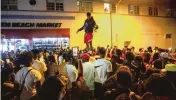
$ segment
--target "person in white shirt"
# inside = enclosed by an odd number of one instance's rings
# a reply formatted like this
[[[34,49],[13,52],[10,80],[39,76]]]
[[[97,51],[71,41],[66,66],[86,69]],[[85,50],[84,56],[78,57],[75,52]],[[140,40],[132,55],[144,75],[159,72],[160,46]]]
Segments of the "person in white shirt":
[[[94,85],[94,78],[95,80],[94,75],[94,64],[93,66],[92,62],[89,61],[90,57],[89,54],[85,53],[86,54],[81,55],[83,71],[83,77],[85,81],[87,86],[88,86],[89,90],[87,93],[86,92],[84,96],[86,97],[84,97],[85,99],[83,100],[87,99],[88,100],[92,98],[93,97]]]
[[[104,95],[104,91],[102,87],[102,85],[110,76],[112,72],[112,66],[111,62],[107,60],[104,58],[106,53],[106,49],[102,47],[99,49],[99,52],[100,58],[98,59],[94,62],[95,72],[95,96],[98,100],[102,100],[104,99],[102,95]]]
[[[65,60],[66,64],[64,68],[64,71],[69,80],[69,84],[68,89],[72,88],[72,86],[76,81],[78,77],[78,71],[74,65],[72,64],[73,60],[72,51],[68,51],[68,53],[66,55]]]
[[[25,81],[24,85],[23,90],[20,96],[20,100],[27,100],[29,99],[36,94],[36,93],[39,89],[41,84],[40,83],[41,77],[42,77],[39,71],[36,70],[32,68],[32,63],[33,59],[32,55],[33,56],[31,52],[23,52],[20,56],[20,60],[22,65],[24,65],[24,67],[19,70],[16,74],[15,76],[15,80],[18,84],[19,82],[20,88],[23,84],[23,80],[25,79]],[[28,70],[29,72],[27,75]],[[26,75],[26,79],[25,77]]]
[[[34,55],[33,58],[34,56],[34,60],[32,66],[32,67],[40,72],[42,76],[41,83],[42,84],[44,82],[45,78],[44,72],[48,71],[47,70],[46,64],[45,63],[38,60],[39,56],[39,50],[36,49],[32,50],[32,51]]]
[[[63,57],[63,53],[62,50],[59,54],[58,61],[59,65],[61,65],[64,61]]]

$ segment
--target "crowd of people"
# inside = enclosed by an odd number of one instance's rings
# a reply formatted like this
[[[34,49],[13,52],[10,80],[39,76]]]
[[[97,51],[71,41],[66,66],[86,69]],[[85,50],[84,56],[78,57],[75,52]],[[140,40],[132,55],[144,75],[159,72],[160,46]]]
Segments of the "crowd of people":
[[[105,47],[98,47],[90,51],[86,50],[79,50],[78,55],[74,57],[72,49],[35,49],[28,51],[20,51],[20,50],[8,52],[3,52],[1,55],[1,76],[2,74],[1,83],[1,94],[2,100],[176,100],[176,52],[172,52],[167,49],[163,49],[155,47],[153,51],[152,47],[148,47],[146,50],[142,48],[135,50],[135,47],[124,47],[123,49],[119,49],[115,46],[111,48],[109,46]]]

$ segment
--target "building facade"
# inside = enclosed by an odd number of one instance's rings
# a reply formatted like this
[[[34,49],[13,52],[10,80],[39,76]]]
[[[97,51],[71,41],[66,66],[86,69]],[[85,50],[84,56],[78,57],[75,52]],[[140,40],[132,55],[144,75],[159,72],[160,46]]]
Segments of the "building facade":
[[[112,45],[116,45],[120,48],[123,48],[125,43],[130,42],[129,46],[134,46],[137,48],[145,48],[149,46],[155,47],[156,46],[163,48],[176,48],[176,4],[174,0],[2,0],[1,7],[2,12],[1,17],[1,33],[8,39],[28,39],[29,43],[29,48],[33,48],[35,44],[34,41],[40,40],[48,38],[49,41],[52,38],[62,38],[60,39],[54,39],[58,42],[59,40],[63,46],[68,46],[70,47],[79,46],[82,50],[85,46],[83,41],[84,35],[84,31],[83,31],[76,35],[76,30],[82,26],[86,17],[86,12],[91,12],[99,28],[94,34],[94,38],[93,43],[94,47],[101,46]],[[67,41],[63,43],[63,39]],[[58,44],[60,48],[62,46]]]

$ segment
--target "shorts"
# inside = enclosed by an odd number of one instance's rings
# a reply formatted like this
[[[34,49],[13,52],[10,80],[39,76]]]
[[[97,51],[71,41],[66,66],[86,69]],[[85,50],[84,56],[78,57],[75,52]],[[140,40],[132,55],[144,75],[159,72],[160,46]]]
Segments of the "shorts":
[[[93,33],[86,33],[84,37],[84,43],[90,43],[92,41],[93,37]]]

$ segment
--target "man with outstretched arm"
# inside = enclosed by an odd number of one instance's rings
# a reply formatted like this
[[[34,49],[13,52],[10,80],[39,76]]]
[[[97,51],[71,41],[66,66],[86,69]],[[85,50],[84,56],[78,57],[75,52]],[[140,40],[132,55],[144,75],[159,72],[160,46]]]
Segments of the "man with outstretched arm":
[[[87,14],[87,19],[85,21],[83,26],[79,29],[78,28],[77,34],[80,30],[81,31],[84,29],[85,30],[84,43],[86,43],[86,49],[91,50],[92,50],[92,43],[93,35],[93,31],[98,29],[98,25],[96,25],[96,23],[92,16],[91,17],[91,13],[89,11]]]

